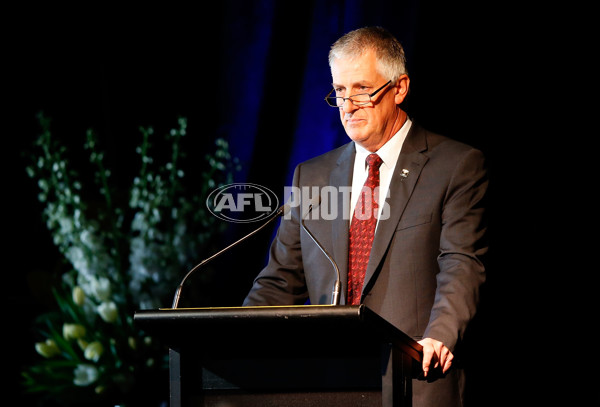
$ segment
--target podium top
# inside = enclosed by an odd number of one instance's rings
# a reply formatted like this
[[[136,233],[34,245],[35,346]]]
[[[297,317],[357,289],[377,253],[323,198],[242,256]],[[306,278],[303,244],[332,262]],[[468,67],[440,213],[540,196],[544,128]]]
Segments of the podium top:
[[[219,307],[213,308],[187,308],[147,310],[135,311],[134,320],[136,326],[151,334],[163,338],[171,346],[186,341],[192,341],[197,345],[202,342],[220,343],[233,333],[243,333],[245,342],[252,340],[263,341],[271,339],[279,342],[283,340],[306,341],[320,341],[337,337],[346,338],[350,335],[373,342],[390,343],[398,347],[419,363],[422,359],[422,347],[417,342],[364,305],[343,306],[321,305],[306,305],[300,306]]]

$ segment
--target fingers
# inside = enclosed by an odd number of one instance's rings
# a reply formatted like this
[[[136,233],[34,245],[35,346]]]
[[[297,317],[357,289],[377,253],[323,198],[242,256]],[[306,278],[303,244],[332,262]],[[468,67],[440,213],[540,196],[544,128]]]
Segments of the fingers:
[[[427,377],[431,369],[441,369],[442,373],[446,373],[451,367],[454,356],[446,346],[441,342],[430,338],[426,338],[418,342],[423,346],[423,355],[422,368],[424,373],[424,377]]]
[[[448,355],[444,364],[443,363],[443,367],[442,372],[445,373],[449,370],[452,364],[452,361],[454,357],[452,353],[448,351]]]
[[[435,353],[433,348],[434,347],[428,344],[422,344],[423,346],[423,356],[422,367],[424,374],[426,378],[429,371],[429,368]]]
[[[452,365],[452,361],[454,357],[453,355],[448,348],[442,345],[442,347],[440,351],[439,366],[442,369],[442,373],[446,373],[451,366]]]

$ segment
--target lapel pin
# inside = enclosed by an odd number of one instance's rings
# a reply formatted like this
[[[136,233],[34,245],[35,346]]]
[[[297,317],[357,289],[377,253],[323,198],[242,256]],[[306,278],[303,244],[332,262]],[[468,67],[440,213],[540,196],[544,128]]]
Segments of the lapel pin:
[[[409,170],[405,169],[402,169],[401,172],[400,176],[404,178],[408,178],[407,177],[409,173]]]

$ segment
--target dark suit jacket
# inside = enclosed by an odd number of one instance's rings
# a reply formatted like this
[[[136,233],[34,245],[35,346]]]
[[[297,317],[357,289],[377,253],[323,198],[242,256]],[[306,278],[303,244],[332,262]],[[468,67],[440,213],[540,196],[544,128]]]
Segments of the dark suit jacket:
[[[390,218],[379,221],[366,273],[362,302],[401,330],[417,340],[428,337],[440,340],[454,352],[469,322],[476,312],[480,286],[486,277],[482,258],[487,249],[484,215],[484,199],[488,183],[484,157],[480,151],[464,144],[427,131],[413,123],[401,150],[392,179],[387,200],[390,210]],[[308,298],[312,304],[329,304],[336,275],[329,261],[300,226],[301,205],[291,209],[291,219],[283,219],[271,247],[269,263],[257,277],[243,305],[304,304]],[[356,147],[353,142],[298,165],[294,175],[294,187],[350,186]],[[338,216],[334,220],[315,219],[314,212],[306,218],[305,225],[336,261],[342,275],[342,304],[347,286],[349,220],[342,213],[342,194],[337,198]],[[461,370],[454,367],[447,375],[431,383],[420,380],[413,381],[413,406],[460,406],[464,381]]]

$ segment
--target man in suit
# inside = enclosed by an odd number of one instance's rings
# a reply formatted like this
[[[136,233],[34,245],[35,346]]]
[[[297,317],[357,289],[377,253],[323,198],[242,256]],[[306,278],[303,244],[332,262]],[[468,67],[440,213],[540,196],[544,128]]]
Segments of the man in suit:
[[[301,218],[305,219],[306,227],[333,258],[340,269],[342,286],[342,304],[364,304],[423,345],[423,374],[413,381],[413,406],[461,406],[463,397],[464,371],[453,362],[466,328],[476,311],[480,285],[486,280],[482,258],[487,251],[484,200],[488,183],[484,157],[481,152],[467,145],[427,131],[412,121],[400,107],[408,92],[410,82],[405,67],[404,52],[399,42],[386,30],[376,27],[367,27],[347,33],[332,46],[329,57],[334,88],[327,98],[329,104],[339,110],[342,125],[351,140],[348,144],[298,165],[292,183],[297,190],[308,187],[310,191],[339,191],[337,199],[321,199],[308,215],[303,209],[306,205],[296,205],[282,221],[270,250],[270,261],[257,277],[243,305],[311,304],[329,304],[335,275],[328,260],[301,226]],[[337,211],[335,218],[318,216],[318,207],[326,204],[326,212]],[[363,215],[372,213],[375,219],[370,225],[355,214],[359,209]]]

